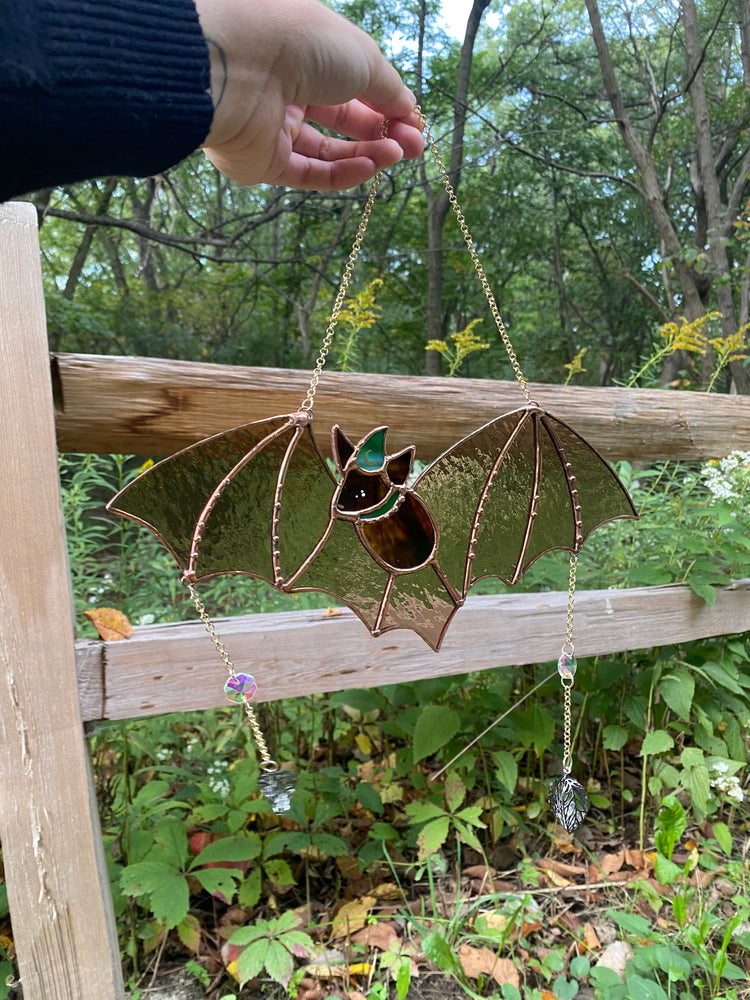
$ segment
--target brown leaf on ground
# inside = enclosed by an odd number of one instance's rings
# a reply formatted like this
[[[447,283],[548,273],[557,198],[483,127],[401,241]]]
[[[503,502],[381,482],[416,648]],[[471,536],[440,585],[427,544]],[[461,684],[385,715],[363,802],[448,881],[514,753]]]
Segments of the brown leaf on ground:
[[[625,861],[625,850],[623,849],[615,853],[606,853],[598,858],[599,864],[603,873],[610,875],[620,871]]]
[[[366,895],[359,898],[343,904],[335,914],[332,921],[331,940],[346,937],[364,927],[367,919],[376,901],[375,897],[371,895]]]
[[[596,968],[603,967],[607,968],[615,972],[620,978],[624,979],[625,975],[625,967],[629,959],[633,957],[633,953],[630,945],[622,941],[615,941],[606,948],[600,957],[596,964]]]
[[[562,926],[572,933],[577,935],[580,931],[581,927],[581,921],[576,914],[569,910],[564,910],[559,917],[559,921]]]
[[[377,922],[366,926],[351,936],[351,941],[362,944],[370,948],[376,948],[383,951],[397,950],[401,943],[401,939],[394,926],[390,922],[378,920]]]
[[[654,855],[638,849],[625,848],[625,863],[640,873],[649,871],[653,869],[654,861]]]
[[[583,877],[586,873],[585,867],[558,861],[548,857],[535,860],[534,864],[538,867],[548,872],[553,872],[571,878]]]
[[[530,934],[542,929],[543,925],[541,919],[537,916],[529,911],[525,911],[523,915],[521,929],[521,936],[526,939]]]
[[[520,977],[512,962],[507,959],[497,958],[494,952],[487,947],[477,948],[465,944],[459,946],[458,951],[459,960],[465,975],[476,980],[481,975],[491,975],[498,985],[509,983],[518,988],[520,984]]]
[[[83,613],[92,623],[101,637],[105,642],[121,640],[132,636],[133,628],[126,616],[120,611],[114,608],[103,607],[84,611]]]
[[[584,951],[600,951],[602,946],[596,931],[590,922],[584,925],[584,930],[583,941]]]
[[[298,984],[296,996],[298,1000],[322,1000],[326,993],[326,991],[320,983],[311,978],[305,977]]]
[[[394,883],[384,882],[374,887],[369,894],[380,900],[400,900],[403,894],[401,889]]]
[[[473,878],[494,877],[497,873],[496,869],[490,866],[483,864],[476,864],[465,867],[462,871],[462,874],[468,877]]]

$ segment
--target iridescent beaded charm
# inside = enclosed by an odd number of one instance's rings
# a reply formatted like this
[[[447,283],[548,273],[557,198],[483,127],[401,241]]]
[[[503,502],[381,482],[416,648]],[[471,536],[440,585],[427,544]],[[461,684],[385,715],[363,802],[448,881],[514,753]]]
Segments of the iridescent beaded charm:
[[[558,673],[563,681],[569,680],[572,681],[576,672],[577,666],[577,660],[573,654],[564,650],[558,660]]]
[[[228,700],[236,704],[252,700],[257,692],[258,688],[257,684],[253,676],[245,673],[233,673],[228,679],[224,687],[224,692]]]

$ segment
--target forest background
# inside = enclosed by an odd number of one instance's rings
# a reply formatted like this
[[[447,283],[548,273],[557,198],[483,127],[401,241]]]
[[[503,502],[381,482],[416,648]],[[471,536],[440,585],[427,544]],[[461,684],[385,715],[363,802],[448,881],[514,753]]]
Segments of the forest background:
[[[433,128],[525,372],[535,381],[562,382],[577,357],[576,383],[605,385],[626,381],[659,339],[662,324],[709,315],[711,337],[734,337],[748,322],[748,83],[750,79],[750,14],[747,2],[603,3],[555,2],[513,2],[495,10],[487,0],[472,3],[462,45],[439,28],[438,3],[352,0],[340,8],[376,38],[412,86]],[[364,199],[363,190],[332,194],[230,185],[198,153],[163,175],[142,180],[105,179],[38,193],[51,349],[281,367],[309,367],[314,360]],[[427,342],[447,339],[481,317],[476,335],[491,346],[465,361],[462,375],[506,379],[511,373],[430,158],[399,164],[384,180],[358,268],[355,292],[378,278],[376,315],[345,364],[364,371],[438,375],[446,366]],[[710,357],[696,370],[691,356],[678,352],[658,378],[697,386],[711,374]],[[731,371],[738,392],[750,391],[749,370],[739,361]]]
[[[745,792],[750,690],[746,644],[730,637],[581,663],[576,688],[576,753],[586,766],[593,811],[584,838],[564,838],[547,821],[545,782],[559,753],[556,694],[533,694],[546,667],[445,679],[274,705],[265,719],[283,761],[306,762],[296,805],[280,831],[254,795],[258,765],[235,716],[219,712],[104,726],[90,737],[122,946],[135,996],[181,948],[210,997],[247,982],[241,996],[421,997],[463,995],[542,1000],[597,996],[615,1000],[746,996],[750,943]],[[746,342],[750,299],[750,0],[472,2],[462,42],[444,33],[437,1],[351,0],[340,9],[376,37],[415,91],[432,127],[525,373],[533,381],[750,392]],[[109,178],[36,193],[51,350],[309,369],[313,366],[366,195],[364,190],[332,194],[229,185],[198,152],[161,176],[139,180]],[[340,370],[502,379],[513,377],[434,164],[427,158],[397,165],[384,177],[330,360]],[[647,518],[596,532],[581,574],[585,587],[685,581],[708,602],[718,586],[748,574],[750,455],[705,467],[662,463],[655,469],[619,468]],[[186,616],[177,581],[149,543],[102,518],[101,503],[142,461],[66,455],[61,473],[76,604],[113,603],[140,624]],[[493,747],[468,754],[442,781],[429,786],[425,777],[520,696],[531,699],[495,732]],[[236,613],[282,606],[250,581],[247,588],[216,583],[216,607]],[[565,589],[566,563],[542,559],[525,585]],[[317,964],[294,968],[327,939],[343,970],[328,982]],[[619,972],[596,965],[607,942],[631,948]],[[355,925],[380,928],[380,946],[348,932]],[[10,969],[11,938],[0,932],[0,970]],[[426,989],[425,967],[446,973],[433,994]]]

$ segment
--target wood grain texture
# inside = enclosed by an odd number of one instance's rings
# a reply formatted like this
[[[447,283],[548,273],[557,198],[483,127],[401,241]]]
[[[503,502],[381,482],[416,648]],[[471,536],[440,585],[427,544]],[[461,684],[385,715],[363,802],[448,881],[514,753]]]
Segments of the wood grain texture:
[[[58,444],[62,451],[164,455],[210,435],[244,423],[297,409],[303,399],[310,372],[228,366],[142,358],[124,358],[61,354],[52,360],[56,391]],[[723,456],[733,449],[750,449],[750,397],[672,391],[530,385],[533,397],[543,406],[570,424],[609,460],[705,459]],[[331,424],[339,422],[350,436],[360,436],[383,422],[391,427],[391,447],[417,444],[417,458],[432,459],[461,438],[503,412],[519,407],[524,402],[516,383],[325,372],[315,401],[316,434],[325,450]]]
[[[557,659],[564,635],[567,592],[470,597],[455,619],[438,655],[413,633],[397,629],[374,640],[348,609],[327,618],[321,610],[263,614],[217,621],[217,627],[238,669],[253,672],[259,684],[259,702],[350,688],[362,688]],[[131,639],[110,643],[87,640],[77,643],[79,658],[91,657],[92,647],[100,649],[105,677],[104,718],[117,719],[227,705],[222,689],[227,674],[200,622],[137,627]],[[715,607],[709,607],[684,585],[581,592],[576,597],[576,651],[578,656],[591,656],[750,630],[750,581],[745,581],[719,591]],[[82,711],[85,719],[99,718],[100,700],[88,701],[82,691]]]
[[[4,865],[20,974],[25,1000],[119,1000],[124,996],[108,880],[80,715],[67,562],[61,510],[35,209],[27,204],[0,205],[0,424],[4,431],[0,443],[0,699],[0,820]]]

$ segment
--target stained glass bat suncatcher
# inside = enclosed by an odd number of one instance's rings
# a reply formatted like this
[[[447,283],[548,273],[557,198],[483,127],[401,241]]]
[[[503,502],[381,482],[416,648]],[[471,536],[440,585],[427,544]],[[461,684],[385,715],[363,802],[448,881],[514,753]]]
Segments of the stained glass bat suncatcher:
[[[512,585],[541,554],[557,547],[577,553],[588,535],[604,521],[637,516],[625,488],[602,457],[570,427],[532,403],[493,420],[447,450],[408,485],[415,447],[388,453],[386,427],[378,427],[355,444],[336,425],[331,432],[335,471],[330,470],[312,433],[309,409],[248,424],[198,442],[148,469],[110,501],[107,508],[147,526],[172,553],[190,584],[219,574],[245,574],[263,579],[282,592],[321,591],[351,607],[374,636],[398,627],[412,629],[437,651],[453,616],[476,581],[493,575]]]

